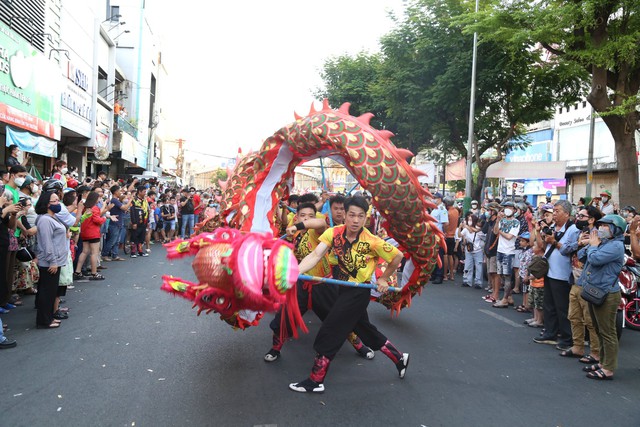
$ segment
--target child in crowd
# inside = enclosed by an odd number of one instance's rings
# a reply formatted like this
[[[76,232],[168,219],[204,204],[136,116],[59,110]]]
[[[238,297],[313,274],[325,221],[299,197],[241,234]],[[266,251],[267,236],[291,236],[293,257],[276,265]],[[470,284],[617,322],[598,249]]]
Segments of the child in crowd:
[[[519,258],[519,273],[522,295],[523,293],[523,300],[522,305],[516,307],[516,311],[526,313],[531,312],[528,302],[529,284],[529,277],[528,268],[533,256],[533,251],[530,245],[530,232],[526,232],[518,237],[519,241],[519,247],[523,250],[518,254]]]
[[[531,298],[534,311],[534,317],[525,321],[529,326],[539,328],[543,327],[543,310],[544,288],[544,278],[548,271],[549,266],[548,262],[544,256],[544,248],[536,241],[533,246],[533,257],[532,257],[528,267],[529,278],[531,289]]]

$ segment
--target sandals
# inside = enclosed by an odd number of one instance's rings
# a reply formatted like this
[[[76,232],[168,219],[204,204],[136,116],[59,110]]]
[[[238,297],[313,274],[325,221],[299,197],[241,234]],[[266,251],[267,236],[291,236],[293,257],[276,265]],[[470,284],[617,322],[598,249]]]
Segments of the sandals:
[[[589,354],[585,355],[581,358],[579,360],[580,363],[589,364],[597,364],[600,362],[597,359]]]
[[[586,366],[581,369],[585,372],[593,372],[598,370],[602,368],[601,367],[599,363],[597,363],[595,364]]]
[[[584,357],[581,355],[573,352],[572,349],[568,349],[559,353],[559,356],[563,357],[578,358]]]
[[[523,305],[520,305],[516,307],[515,310],[521,313],[531,313],[532,311],[532,310],[527,308],[527,307]]]
[[[492,303],[492,307],[497,308],[508,308],[509,304],[505,302],[500,301],[493,304]]]
[[[60,323],[56,322],[52,322],[51,324],[47,325],[36,325],[36,328],[39,329],[51,329],[60,327]]]
[[[89,280],[105,280],[105,277],[98,273],[96,273],[88,276]]]
[[[597,369],[597,370],[590,372],[589,371],[586,375],[587,378],[597,380],[613,380],[613,375],[606,375],[604,371],[601,369]]]

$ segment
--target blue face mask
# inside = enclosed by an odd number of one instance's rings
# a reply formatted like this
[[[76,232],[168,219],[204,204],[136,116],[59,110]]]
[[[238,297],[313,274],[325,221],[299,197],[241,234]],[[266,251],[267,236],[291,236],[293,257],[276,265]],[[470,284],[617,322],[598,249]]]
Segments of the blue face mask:
[[[54,213],[59,213],[61,210],[61,204],[51,204],[53,205],[49,205],[49,210],[50,210]]]
[[[149,184],[145,184],[145,188],[148,189],[150,188],[150,185]]]

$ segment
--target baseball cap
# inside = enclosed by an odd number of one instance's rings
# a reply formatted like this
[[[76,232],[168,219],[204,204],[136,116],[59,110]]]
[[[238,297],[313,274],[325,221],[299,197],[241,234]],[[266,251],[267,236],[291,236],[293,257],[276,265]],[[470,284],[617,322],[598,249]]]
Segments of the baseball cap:
[[[549,204],[545,204],[539,209],[543,212],[548,212],[553,213],[553,205]]]
[[[522,239],[529,240],[530,238],[530,234],[529,232],[525,232],[519,236],[517,237]]]
[[[433,198],[436,198],[443,199],[443,195],[439,192],[436,192],[433,196]]]
[[[611,198],[612,194],[609,190],[605,190],[600,193],[600,196],[604,197],[608,197]]]

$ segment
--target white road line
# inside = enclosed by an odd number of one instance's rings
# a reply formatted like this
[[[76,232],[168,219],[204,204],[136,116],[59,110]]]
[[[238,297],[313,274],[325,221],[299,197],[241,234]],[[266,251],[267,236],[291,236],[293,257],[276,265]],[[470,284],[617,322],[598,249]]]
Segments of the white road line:
[[[509,319],[489,310],[481,309],[479,309],[479,311],[497,319],[511,326],[518,328],[522,328],[525,326],[524,325],[516,323]]]

